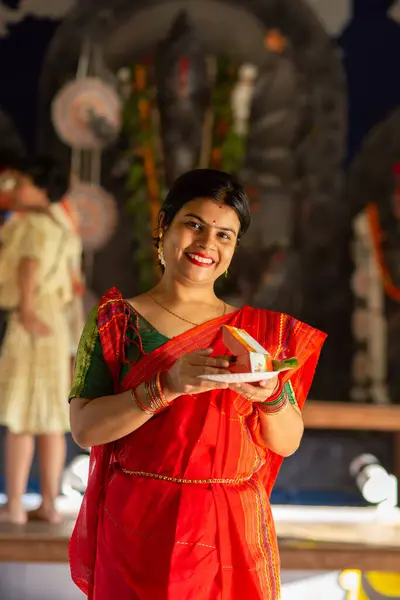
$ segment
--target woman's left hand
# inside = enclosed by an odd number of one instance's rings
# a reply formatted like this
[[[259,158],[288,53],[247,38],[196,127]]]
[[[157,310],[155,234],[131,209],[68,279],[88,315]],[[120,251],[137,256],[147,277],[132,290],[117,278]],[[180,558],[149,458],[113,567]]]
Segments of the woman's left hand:
[[[278,377],[277,376],[271,379],[262,381],[255,383],[246,383],[232,384],[228,387],[248,400],[252,402],[263,402],[267,400],[275,393],[278,387],[279,383]]]

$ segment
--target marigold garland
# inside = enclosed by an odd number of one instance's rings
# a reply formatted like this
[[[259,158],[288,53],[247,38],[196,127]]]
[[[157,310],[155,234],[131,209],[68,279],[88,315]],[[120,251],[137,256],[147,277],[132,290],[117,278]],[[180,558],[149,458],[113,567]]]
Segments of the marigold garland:
[[[131,165],[126,186],[131,194],[126,206],[128,212],[134,216],[133,239],[136,247],[134,257],[138,270],[138,285],[139,291],[143,291],[153,286],[156,276],[156,272],[152,239],[161,200],[160,182],[162,181],[162,170],[156,159],[157,153],[156,141],[158,134],[157,128],[154,122],[153,113],[155,90],[151,80],[151,65],[144,63],[136,63],[132,71],[132,92],[125,106],[125,128],[131,139],[131,145],[128,154],[131,161]]]
[[[383,232],[380,223],[379,213],[377,204],[373,203],[368,205],[366,209],[369,221],[374,251],[377,262],[383,287],[387,296],[391,299],[397,302],[400,302],[400,288],[393,282],[390,271],[385,260],[382,246]]]

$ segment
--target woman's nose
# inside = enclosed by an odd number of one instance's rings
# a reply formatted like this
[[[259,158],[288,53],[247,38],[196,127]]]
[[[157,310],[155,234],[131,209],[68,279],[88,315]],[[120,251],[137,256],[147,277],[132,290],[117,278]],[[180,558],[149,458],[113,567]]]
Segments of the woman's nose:
[[[214,240],[214,236],[212,231],[210,230],[204,229],[201,233],[201,235],[197,238],[196,243],[197,245],[203,249],[209,248],[213,246]]]

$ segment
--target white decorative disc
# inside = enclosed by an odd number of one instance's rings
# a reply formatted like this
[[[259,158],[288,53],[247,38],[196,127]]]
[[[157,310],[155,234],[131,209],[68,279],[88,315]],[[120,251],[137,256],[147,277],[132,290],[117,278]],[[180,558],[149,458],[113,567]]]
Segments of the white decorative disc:
[[[73,186],[66,199],[71,209],[75,214],[78,220],[79,226],[79,231],[82,238],[83,245],[86,250],[96,251],[105,246],[114,234],[118,221],[118,207],[114,197],[109,194],[101,187],[90,183],[78,183]]]
[[[80,80],[75,80],[65,85],[56,95],[52,104],[52,121],[58,135],[63,142],[72,147],[83,149],[100,149],[107,145],[105,141],[97,135],[93,127],[92,118],[103,119],[111,130],[118,134],[121,127],[122,107],[120,99],[113,87],[98,78],[91,77]]]

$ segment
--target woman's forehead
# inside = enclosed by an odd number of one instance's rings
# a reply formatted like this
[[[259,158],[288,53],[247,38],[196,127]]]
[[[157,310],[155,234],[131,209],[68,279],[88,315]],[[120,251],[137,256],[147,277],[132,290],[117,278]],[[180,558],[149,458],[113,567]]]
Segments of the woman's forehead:
[[[222,222],[236,225],[239,223],[239,219],[234,209],[227,205],[219,202],[212,198],[195,198],[184,205],[179,212],[183,215],[188,214],[197,215],[209,223],[214,223],[220,221],[222,226]]]

